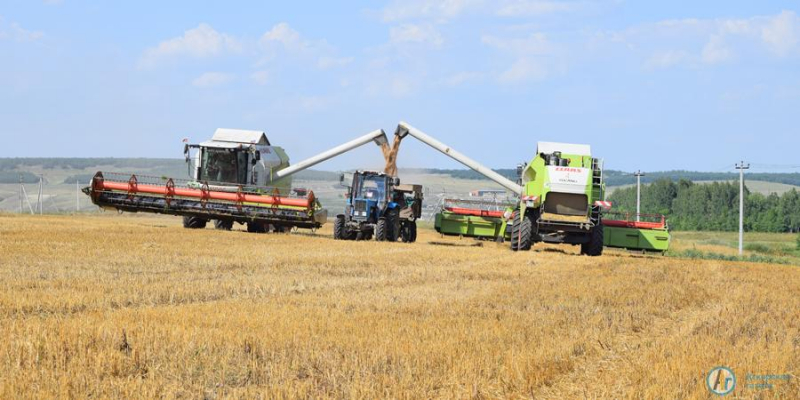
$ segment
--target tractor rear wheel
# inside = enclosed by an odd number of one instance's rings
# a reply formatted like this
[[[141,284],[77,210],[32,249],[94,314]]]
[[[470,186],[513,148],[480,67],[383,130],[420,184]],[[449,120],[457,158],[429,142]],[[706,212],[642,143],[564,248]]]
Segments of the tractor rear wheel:
[[[402,225],[401,230],[401,237],[403,242],[408,243],[412,243],[416,241],[417,235],[417,226],[415,221],[408,221]]]
[[[214,223],[215,229],[220,230],[224,230],[231,231],[233,226],[234,222],[235,221],[229,220],[215,220]]]
[[[581,244],[581,254],[589,256],[598,256],[602,255],[604,244],[604,230],[602,224],[598,223],[592,230],[590,234],[590,239],[588,242]]]
[[[531,219],[527,216],[521,216],[519,210],[515,210],[513,216],[513,223],[511,231],[511,249],[514,251],[527,251],[531,249],[532,243],[532,228],[533,224]]]
[[[389,223],[386,218],[380,218],[376,225],[375,232],[375,236],[377,241],[385,241],[389,238],[387,238],[389,227]]]
[[[345,215],[337,215],[334,224],[333,230],[334,240],[345,240]]]
[[[267,233],[269,227],[265,224],[256,222],[249,222],[247,225],[247,232],[254,233]]]
[[[207,221],[208,220],[197,217],[187,216],[183,216],[183,227],[189,229],[202,229],[206,227]]]

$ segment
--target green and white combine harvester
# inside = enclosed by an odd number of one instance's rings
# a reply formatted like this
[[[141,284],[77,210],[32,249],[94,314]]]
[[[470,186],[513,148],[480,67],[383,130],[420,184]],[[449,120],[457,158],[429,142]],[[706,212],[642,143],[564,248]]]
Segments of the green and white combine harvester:
[[[645,224],[620,220],[604,220],[604,214],[612,205],[605,200],[605,189],[602,160],[592,157],[589,145],[539,142],[536,153],[531,161],[518,167],[518,182],[513,182],[408,124],[401,121],[395,134],[403,137],[410,135],[499,184],[519,198],[502,210],[497,205],[467,200],[447,199],[435,221],[435,229],[443,234],[509,241],[513,251],[530,250],[533,244],[539,242],[581,245],[581,255],[600,256],[604,246],[625,248],[635,250],[666,251],[669,244],[669,236],[665,222]]]

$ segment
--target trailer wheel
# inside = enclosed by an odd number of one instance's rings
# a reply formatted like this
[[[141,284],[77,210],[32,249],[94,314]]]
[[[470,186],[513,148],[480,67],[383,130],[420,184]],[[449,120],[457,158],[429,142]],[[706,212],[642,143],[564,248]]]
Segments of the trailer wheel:
[[[256,222],[249,222],[247,225],[247,232],[252,233],[267,233],[267,228],[269,227],[265,224]]]
[[[401,230],[401,238],[404,243],[415,243],[417,236],[417,226],[415,221],[408,221],[402,225]]]
[[[202,229],[206,227],[207,221],[208,220],[197,217],[187,216],[183,216],[183,227],[189,229]]]
[[[377,241],[386,241],[388,232],[388,222],[386,218],[379,218],[379,219],[376,225],[375,232],[375,236]]]
[[[345,240],[345,219],[344,215],[337,215],[334,224],[333,230],[334,240]]]
[[[581,244],[581,254],[589,256],[598,256],[602,255],[603,250],[604,236],[604,230],[602,224],[597,224],[592,230],[589,242]]]
[[[527,251],[531,249],[532,243],[532,220],[527,215],[521,218],[519,210],[513,212],[513,223],[511,233],[511,249],[514,251]]]
[[[229,220],[215,220],[214,223],[215,229],[220,230],[224,230],[228,231],[232,230],[233,225],[235,221]]]

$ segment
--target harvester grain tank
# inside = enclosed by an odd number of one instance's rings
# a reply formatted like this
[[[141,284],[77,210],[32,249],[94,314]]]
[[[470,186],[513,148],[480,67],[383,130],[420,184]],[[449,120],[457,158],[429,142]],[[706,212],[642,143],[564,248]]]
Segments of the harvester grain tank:
[[[561,243],[581,245],[581,253],[592,256],[601,255],[603,247],[602,212],[607,203],[602,201],[604,192],[602,161],[591,156],[590,146],[586,145],[540,142],[536,153],[530,162],[520,168],[520,182],[515,183],[404,122],[400,122],[395,134],[403,137],[410,135],[490,179],[519,196],[518,202],[502,216],[510,220],[506,235],[514,251],[529,250],[535,242]]]
[[[189,180],[97,172],[90,187],[83,188],[95,204],[103,208],[129,212],[144,212],[182,216],[186,228],[204,228],[209,220],[214,220],[217,229],[231,229],[234,223],[246,224],[249,232],[283,231],[294,227],[316,229],[327,221],[327,213],[310,190],[303,197],[292,194],[291,175],[370,142],[382,145],[388,141],[383,130],[377,130],[314,156],[295,165],[290,165],[288,156],[282,148],[271,144],[264,132],[244,130],[218,129],[210,140],[197,144],[185,144],[184,151],[189,171]]]

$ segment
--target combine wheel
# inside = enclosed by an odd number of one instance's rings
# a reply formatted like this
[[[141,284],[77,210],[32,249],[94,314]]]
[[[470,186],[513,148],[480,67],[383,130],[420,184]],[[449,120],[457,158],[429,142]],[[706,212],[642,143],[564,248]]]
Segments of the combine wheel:
[[[598,256],[602,255],[604,244],[604,230],[602,224],[598,223],[592,230],[589,242],[581,244],[581,254],[589,256]]]
[[[346,236],[345,223],[345,215],[337,215],[334,224],[333,230],[334,240],[346,240],[345,234]]]
[[[404,243],[415,243],[417,236],[417,226],[415,221],[409,221],[402,225],[401,230],[401,238]]]
[[[247,232],[254,233],[267,233],[269,227],[265,224],[256,222],[250,222],[248,223],[247,224]]]
[[[521,218],[519,210],[516,210],[513,215],[513,221],[511,239],[511,249],[514,251],[527,251],[531,249],[532,243],[532,219],[526,216]]]
[[[208,220],[197,217],[185,216],[183,218],[183,224],[184,228],[191,229],[202,229],[206,227],[207,221]]]
[[[232,228],[234,223],[232,220],[215,220],[214,223],[215,229],[220,230],[225,230],[229,231],[233,229]]]

